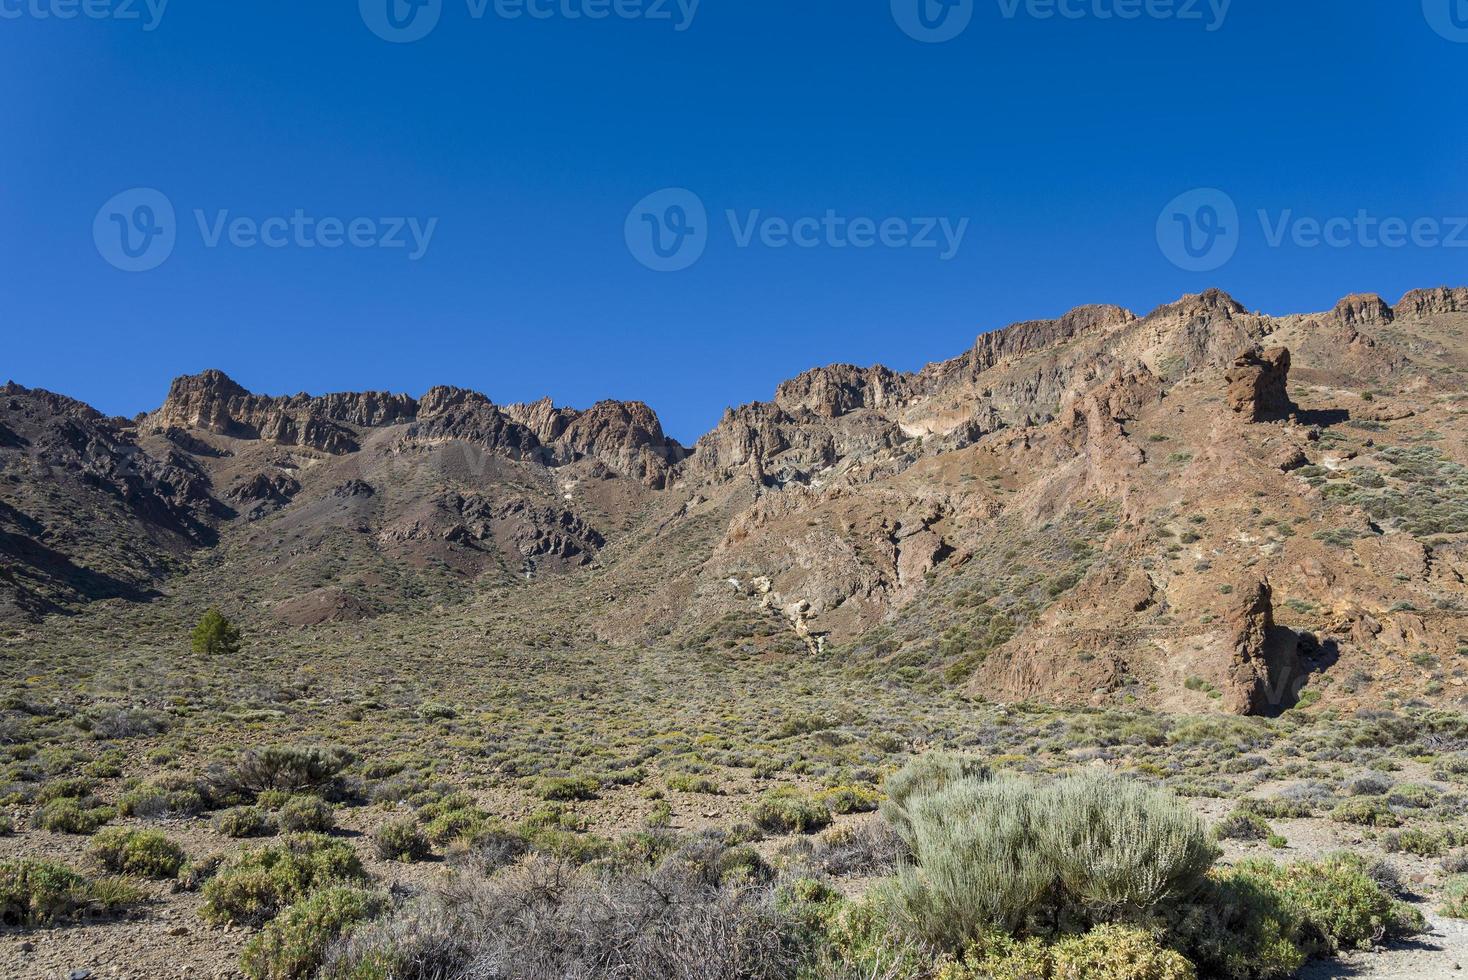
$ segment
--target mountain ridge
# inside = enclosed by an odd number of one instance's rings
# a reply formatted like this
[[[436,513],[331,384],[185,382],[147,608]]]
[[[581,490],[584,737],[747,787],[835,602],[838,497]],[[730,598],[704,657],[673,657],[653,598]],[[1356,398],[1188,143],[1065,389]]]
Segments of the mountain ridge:
[[[0,621],[31,622],[112,602],[177,602],[218,591],[270,630],[411,613],[427,596],[471,616],[483,594],[504,596],[516,629],[545,629],[597,643],[723,646],[783,656],[844,656],[859,670],[910,671],[1008,697],[1104,704],[1122,700],[1259,714],[1282,708],[1307,685],[1329,683],[1367,693],[1389,677],[1418,696],[1454,696],[1460,679],[1441,666],[1468,637],[1457,611],[1468,555],[1468,482],[1459,409],[1468,288],[1413,289],[1393,307],[1374,294],[1349,295],[1325,313],[1257,315],[1219,289],[1185,296],[1143,315],[1101,304],[983,334],[964,353],[911,372],[838,363],[811,369],[778,385],[769,399],[736,406],[689,448],[668,436],[646,403],[608,400],[578,411],[542,401],[500,406],[478,391],[438,386],[418,396],[377,392],[258,396],[215,369],[175,379],[161,407],[130,420],[111,419],[66,396],[7,385],[0,433]],[[547,624],[545,602],[564,606]]]

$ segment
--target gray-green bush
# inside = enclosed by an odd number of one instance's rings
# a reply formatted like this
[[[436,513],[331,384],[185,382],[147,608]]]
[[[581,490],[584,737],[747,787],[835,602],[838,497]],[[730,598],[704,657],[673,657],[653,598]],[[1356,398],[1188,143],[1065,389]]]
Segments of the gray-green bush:
[[[1169,795],[1109,775],[1083,774],[1045,784],[1014,778],[952,780],[942,789],[909,797],[903,811],[913,861],[899,876],[889,895],[913,933],[944,948],[960,949],[994,929],[1009,933],[1077,931],[1107,922],[1139,920],[1195,893],[1218,854],[1202,821]]]

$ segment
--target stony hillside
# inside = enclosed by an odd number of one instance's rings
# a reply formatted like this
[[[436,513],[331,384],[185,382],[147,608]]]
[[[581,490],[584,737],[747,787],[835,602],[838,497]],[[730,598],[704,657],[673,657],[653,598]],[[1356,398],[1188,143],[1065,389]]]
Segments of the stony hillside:
[[[1271,713],[1304,697],[1365,704],[1384,697],[1462,700],[1468,531],[1467,369],[1468,288],[1413,291],[1393,307],[1377,296],[1350,296],[1328,313],[1269,318],[1214,290],[1139,315],[1105,305],[983,334],[969,352],[911,374],[836,364],[784,382],[769,400],[735,408],[691,449],[670,440],[645,404],[605,402],[582,412],[540,404],[502,406],[475,392],[437,387],[419,398],[381,393],[270,397],[250,393],[216,370],[176,380],[159,410],[133,420],[109,419],[74,400],[9,384],[0,401],[0,621],[22,635],[50,616],[103,616],[118,603],[152,602],[186,620],[202,604],[223,604],[258,630],[296,630],[393,614],[441,616],[530,645],[652,645],[766,657],[835,657],[854,671],[906,676],[996,699],[1144,705],[1172,710]]]

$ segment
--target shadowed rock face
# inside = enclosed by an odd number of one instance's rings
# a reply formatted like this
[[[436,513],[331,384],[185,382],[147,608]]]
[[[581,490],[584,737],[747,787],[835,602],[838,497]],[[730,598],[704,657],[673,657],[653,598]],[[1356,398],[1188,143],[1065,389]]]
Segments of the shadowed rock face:
[[[440,386],[418,398],[380,393],[277,397],[252,394],[217,370],[175,381],[161,409],[134,422],[106,418],[79,402],[10,385],[0,403],[0,620],[80,609],[95,598],[149,599],[169,578],[228,567],[228,584],[275,621],[304,627],[435,606],[480,609],[483,595],[505,620],[553,609],[568,632],[609,644],[668,643],[773,656],[802,650],[848,658],[874,675],[930,670],[985,696],[1103,705],[1136,703],[1185,711],[1273,712],[1288,703],[1309,671],[1348,670],[1362,699],[1390,692],[1434,698],[1416,661],[1455,656],[1468,594],[1468,451],[1467,389],[1468,289],[1414,290],[1393,307],[1369,293],[1350,297],[1325,312],[1276,318],[1257,314],[1215,289],[1136,315],[1115,306],[1093,306],[983,334],[967,352],[912,373],[836,363],[782,382],[769,400],[732,407],[690,452],[668,437],[647,404],[606,400],[582,411],[540,402],[502,407],[476,391]],[[189,551],[218,546],[222,556],[182,572]]]
[[[1255,422],[1287,417],[1295,409],[1288,393],[1288,381],[1291,359],[1290,350],[1280,347],[1261,352],[1250,351],[1238,357],[1226,376],[1229,403],[1232,410]]]

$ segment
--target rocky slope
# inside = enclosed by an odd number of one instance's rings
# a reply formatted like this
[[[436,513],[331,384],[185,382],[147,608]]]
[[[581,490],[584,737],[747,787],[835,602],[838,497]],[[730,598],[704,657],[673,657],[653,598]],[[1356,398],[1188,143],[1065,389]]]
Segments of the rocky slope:
[[[381,393],[272,397],[249,393],[217,370],[176,380],[159,410],[133,421],[110,419],[64,397],[8,385],[0,402],[0,615],[14,624],[59,612],[85,613],[96,600],[193,602],[206,595],[261,623],[303,627],[437,605],[473,624],[623,644],[652,642],[771,655],[841,657],[857,670],[962,685],[985,697],[1259,713],[1283,709],[1305,692],[1349,702],[1389,696],[1453,700],[1464,696],[1464,574],[1468,572],[1467,288],[1412,291],[1394,306],[1373,295],[1349,296],[1329,312],[1272,318],[1213,290],[1140,315],[1105,305],[983,334],[969,352],[913,373],[835,364],[782,383],[771,400],[734,408],[690,450],[669,439],[646,404],[605,402],[583,412],[539,403],[501,407],[477,392],[437,387],[419,398]]]

